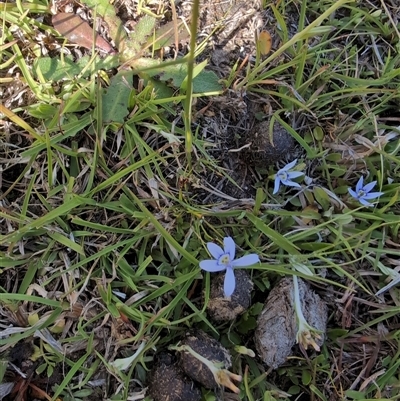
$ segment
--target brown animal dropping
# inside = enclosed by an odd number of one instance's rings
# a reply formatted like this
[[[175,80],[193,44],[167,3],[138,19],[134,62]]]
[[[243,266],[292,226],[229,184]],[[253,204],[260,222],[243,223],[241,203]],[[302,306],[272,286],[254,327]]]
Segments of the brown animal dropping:
[[[186,376],[182,370],[178,365],[173,355],[163,352],[158,355],[156,362],[151,372],[148,387],[150,397],[155,401],[200,401],[201,398],[201,394],[200,390],[190,378]]]
[[[249,155],[252,162],[257,166],[263,167],[274,164],[274,163],[286,159],[293,151],[295,146],[295,142],[293,138],[280,124],[274,123],[272,135],[270,135],[269,125],[269,121],[263,121],[255,125],[252,131],[247,134],[246,142],[252,144],[246,151]]]
[[[227,350],[216,340],[211,337],[201,330],[192,330],[186,334],[180,345],[171,348],[181,352],[180,359],[182,368],[188,376],[202,384],[205,388],[212,389],[222,386],[229,388],[235,393],[239,393],[239,389],[234,384],[231,380],[241,381],[242,377],[226,370],[232,366],[231,360],[231,356]]]
[[[265,303],[265,305],[258,319],[255,335],[255,344],[260,357],[267,365],[275,369],[282,365],[292,353],[292,348],[296,341],[296,336],[298,328],[294,303],[294,295],[293,280],[291,277],[282,279],[275,288],[272,289]],[[308,324],[320,332],[319,338],[315,339],[317,345],[321,346],[324,341],[328,316],[326,303],[302,280],[298,278],[301,307],[305,318]]]
[[[235,290],[231,296],[227,298],[225,297],[223,288],[224,284],[224,275],[222,274],[214,278],[211,283],[211,289],[209,302],[207,306],[208,313],[209,313],[213,320],[220,322],[223,321],[229,321],[233,320],[246,311],[250,307],[251,301],[251,292],[253,288],[253,284],[247,272],[242,269],[235,270],[236,285]]]

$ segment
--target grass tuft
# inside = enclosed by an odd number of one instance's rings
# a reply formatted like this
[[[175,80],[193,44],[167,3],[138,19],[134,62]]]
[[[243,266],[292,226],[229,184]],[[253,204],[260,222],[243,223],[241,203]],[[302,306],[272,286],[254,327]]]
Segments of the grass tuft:
[[[188,328],[200,328],[221,341],[233,354],[232,372],[244,377],[235,400],[309,399],[314,400],[399,399],[399,225],[400,71],[398,9],[390,2],[319,1],[235,2],[194,1],[192,5],[171,1],[116,2],[84,0],[81,4],[57,2],[53,11],[45,1],[1,3],[0,78],[0,363],[1,399],[96,400],[148,400],[146,389],[150,372],[160,351],[175,348]],[[289,359],[274,371],[263,364],[255,348],[254,333],[266,297],[282,277],[296,275],[308,281],[328,306],[329,321],[321,353],[295,346]],[[262,263],[246,270],[254,284],[251,308],[232,322],[213,322],[207,311],[214,275],[200,270],[199,261],[209,258],[206,242],[221,243],[227,235],[235,239],[237,254],[257,253]],[[300,189],[283,186],[273,195],[275,172],[296,158],[304,177]],[[366,208],[349,195],[361,176],[383,194]],[[292,145],[270,160],[255,148],[262,136],[265,146],[280,149],[275,131],[282,127]],[[76,14],[65,28],[52,22],[52,12],[70,13]],[[222,391],[203,390],[203,400],[216,400]],[[112,50],[97,44],[99,35]],[[71,30],[80,38],[74,44]]]

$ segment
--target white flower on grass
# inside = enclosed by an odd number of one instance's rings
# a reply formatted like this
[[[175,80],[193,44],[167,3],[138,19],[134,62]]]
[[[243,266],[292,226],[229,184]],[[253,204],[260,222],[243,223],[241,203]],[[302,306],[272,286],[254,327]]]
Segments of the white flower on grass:
[[[224,283],[224,293],[226,298],[233,294],[236,285],[234,272],[234,268],[241,267],[246,267],[260,262],[258,255],[252,254],[247,255],[235,260],[235,241],[230,237],[224,237],[224,249],[217,245],[211,242],[207,243],[207,247],[210,253],[216,260],[205,260],[200,262],[200,268],[208,272],[215,272],[226,271]]]
[[[276,194],[279,190],[280,184],[282,184],[286,186],[296,187],[301,188],[300,184],[292,180],[299,177],[304,175],[304,173],[299,171],[289,171],[296,165],[297,161],[297,159],[295,159],[295,160],[285,166],[281,169],[275,174],[275,178],[274,189],[273,194]]]

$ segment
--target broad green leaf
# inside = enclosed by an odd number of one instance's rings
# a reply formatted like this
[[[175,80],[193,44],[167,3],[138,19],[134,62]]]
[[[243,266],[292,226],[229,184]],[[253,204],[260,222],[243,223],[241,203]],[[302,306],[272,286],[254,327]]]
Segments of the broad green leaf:
[[[322,206],[323,210],[328,210],[330,206],[330,199],[327,193],[321,187],[315,186],[313,190],[313,193],[315,198],[318,203]]]
[[[152,34],[156,24],[156,20],[153,16],[145,15],[139,20],[135,27],[134,35],[130,39],[135,42],[137,46],[139,46],[146,41],[147,37]]]
[[[306,386],[310,384],[312,379],[312,376],[310,371],[306,369],[303,369],[302,372],[302,384]]]
[[[132,83],[133,72],[120,72],[111,79],[110,85],[104,92],[102,98],[102,111],[103,121],[106,123],[114,122],[123,123],[125,118],[129,112],[128,108],[129,100],[132,89],[130,86]]]
[[[165,63],[161,63],[157,60],[146,58],[138,58],[131,63],[136,74],[141,74],[145,73],[148,77],[154,77],[155,75],[159,75],[161,81],[166,81],[171,80],[171,85],[180,88],[187,75],[187,62],[183,59],[178,59],[175,63],[177,64]],[[219,92],[223,89],[215,72],[203,70],[194,78],[193,85],[193,92],[196,93]]]
[[[222,85],[218,81],[218,77],[214,72],[210,71],[203,70],[194,78],[193,83],[193,93],[202,93],[213,92],[222,90]],[[179,64],[181,65],[176,65],[165,67],[160,77],[162,81],[172,80],[172,85],[176,87],[180,87],[184,81],[187,75],[187,64]]]
[[[71,79],[80,74],[86,68],[85,72],[81,76],[86,77],[92,73],[101,70],[107,70],[119,66],[119,61],[117,56],[109,56],[102,58],[96,56],[93,61],[94,67],[87,67],[90,60],[89,56],[85,56],[75,62],[71,57],[57,58],[45,57],[36,59],[33,65],[33,72],[36,78],[41,74],[47,81],[57,81],[68,78]]]

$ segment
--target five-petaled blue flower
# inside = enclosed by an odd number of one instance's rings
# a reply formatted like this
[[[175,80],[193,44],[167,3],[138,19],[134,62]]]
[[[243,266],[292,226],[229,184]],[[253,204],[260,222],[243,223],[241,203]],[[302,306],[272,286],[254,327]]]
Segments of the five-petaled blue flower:
[[[372,204],[367,201],[375,199],[379,197],[384,193],[382,192],[369,192],[373,189],[377,182],[375,181],[372,182],[368,184],[364,185],[363,184],[364,177],[362,175],[356,185],[355,191],[349,187],[348,191],[352,197],[359,201],[362,205],[367,206],[371,206]]]
[[[273,194],[276,194],[278,191],[281,183],[286,186],[298,187],[301,188],[301,186],[296,182],[292,181],[292,179],[297,178],[303,175],[304,175],[304,173],[297,171],[288,171],[290,170],[296,165],[297,161],[297,159],[295,159],[295,160],[288,164],[278,171],[275,175],[275,182]]]
[[[216,260],[205,260],[200,262],[200,268],[209,272],[217,272],[226,270],[226,273],[224,283],[224,293],[226,298],[230,296],[234,293],[236,282],[235,284],[234,268],[239,267],[245,267],[260,262],[258,255],[252,254],[247,255],[235,260],[235,243],[231,237],[224,237],[224,249],[217,245],[211,242],[207,243],[207,247],[210,253]]]

